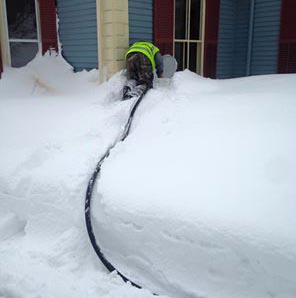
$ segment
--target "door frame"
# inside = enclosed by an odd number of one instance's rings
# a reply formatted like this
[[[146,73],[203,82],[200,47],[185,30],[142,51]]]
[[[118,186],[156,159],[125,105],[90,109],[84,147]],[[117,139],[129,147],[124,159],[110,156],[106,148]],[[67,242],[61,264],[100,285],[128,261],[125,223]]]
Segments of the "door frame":
[[[7,13],[6,0],[1,0],[2,4],[3,11],[4,23],[5,40],[7,56],[7,65],[11,67],[11,59],[10,44],[11,40],[13,41],[11,42],[36,42],[38,45],[38,54],[41,50],[42,46],[41,40],[40,17],[39,4],[39,0],[34,0],[35,4],[36,25],[37,27],[37,40],[38,41],[34,40],[25,39],[25,41],[21,39],[14,39],[9,39],[8,25]]]
[[[175,57],[175,44],[176,42],[185,43],[192,43],[190,42],[197,44],[196,62],[197,61],[199,61],[199,66],[200,70],[199,73],[202,77],[203,76],[204,70],[204,52],[205,30],[205,24],[206,4],[206,0],[200,0],[200,7],[201,5],[200,12],[200,39],[196,40],[184,39],[176,39],[175,36],[175,12],[176,0],[174,0],[173,5],[174,5],[173,9],[174,13],[173,28],[173,53]],[[189,51],[189,47],[187,47],[187,54],[188,58],[187,63],[187,67],[189,64],[190,58]],[[190,25],[190,15],[189,18],[189,22],[185,25],[187,25],[186,31]],[[189,1],[189,5],[191,4],[191,0],[186,0],[186,2]],[[186,21],[187,19],[187,14],[188,12],[186,10]],[[200,48],[200,53],[197,52],[199,52],[198,48]],[[196,73],[198,73],[198,70],[196,70]],[[200,54],[200,58],[198,57]],[[184,56],[184,51],[183,54]]]

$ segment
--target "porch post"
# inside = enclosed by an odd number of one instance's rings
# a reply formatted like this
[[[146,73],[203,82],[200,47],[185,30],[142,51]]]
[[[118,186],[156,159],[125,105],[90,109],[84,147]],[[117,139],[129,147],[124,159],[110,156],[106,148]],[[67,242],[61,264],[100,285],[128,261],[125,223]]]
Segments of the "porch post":
[[[98,22],[97,27],[98,37],[99,67],[100,83],[110,78],[115,73],[125,67],[124,62],[124,56],[129,44],[128,15],[128,0],[97,0],[97,18]]]

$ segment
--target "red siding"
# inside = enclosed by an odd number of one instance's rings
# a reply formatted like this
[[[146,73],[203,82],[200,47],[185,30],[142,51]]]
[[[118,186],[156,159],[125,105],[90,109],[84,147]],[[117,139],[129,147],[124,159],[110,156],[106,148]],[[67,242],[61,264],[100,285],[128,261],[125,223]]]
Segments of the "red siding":
[[[220,4],[220,0],[206,0],[206,5],[205,26],[205,30],[204,53],[204,77],[216,78],[216,67],[217,59],[218,37],[219,20]]]
[[[1,50],[1,42],[0,44],[0,78],[1,80],[1,75],[3,71],[2,55]]]
[[[279,48],[278,71],[280,73],[296,73],[296,0],[282,0],[281,22],[280,35]]]
[[[154,41],[155,45],[159,47],[162,54],[169,54],[173,55],[174,22],[174,0],[155,0],[154,3],[154,31],[153,29],[154,35]]]
[[[43,55],[49,50],[53,49],[58,52],[57,34],[56,19],[56,11],[55,0],[39,0],[40,19],[41,27],[41,35],[42,49],[42,53]]]

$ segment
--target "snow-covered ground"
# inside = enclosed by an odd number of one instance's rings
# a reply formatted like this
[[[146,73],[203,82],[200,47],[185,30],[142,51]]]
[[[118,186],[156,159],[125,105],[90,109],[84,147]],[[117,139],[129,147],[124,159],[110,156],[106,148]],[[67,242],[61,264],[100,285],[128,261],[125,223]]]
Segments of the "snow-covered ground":
[[[136,113],[131,132],[126,141],[117,145],[103,165],[94,198],[93,215],[98,239],[107,257],[124,273],[150,290],[172,297],[245,298],[296,297],[296,192],[294,184],[296,176],[295,140],[296,116],[296,75],[277,75],[218,81],[202,78],[188,71],[176,73],[172,80],[158,80],[154,90],[149,91]],[[102,86],[97,85],[97,72],[73,74],[69,66],[59,57],[37,58],[24,69],[6,69],[0,85],[0,297],[10,298],[19,297],[95,297],[155,297],[147,290],[140,290],[122,282],[116,274],[108,274],[97,258],[90,245],[84,225],[84,198],[88,180],[99,158],[121,133],[129,112],[130,102],[119,102],[124,77],[118,74]]]

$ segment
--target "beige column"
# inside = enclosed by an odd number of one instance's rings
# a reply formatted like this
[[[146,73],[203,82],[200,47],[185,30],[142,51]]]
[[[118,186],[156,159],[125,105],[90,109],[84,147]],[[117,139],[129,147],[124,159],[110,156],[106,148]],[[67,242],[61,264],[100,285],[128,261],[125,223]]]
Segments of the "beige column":
[[[4,65],[8,65],[10,64],[8,52],[8,46],[6,22],[6,17],[4,1],[6,0],[0,0],[0,41],[2,57],[2,61]]]
[[[98,22],[97,26],[98,30],[98,45],[99,69],[100,81],[102,82],[110,78],[114,74],[125,67],[124,57],[129,44],[128,14],[128,0],[97,0],[97,18]]]

